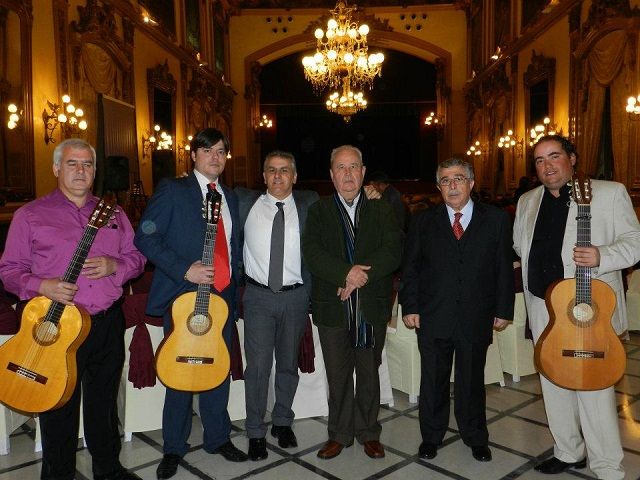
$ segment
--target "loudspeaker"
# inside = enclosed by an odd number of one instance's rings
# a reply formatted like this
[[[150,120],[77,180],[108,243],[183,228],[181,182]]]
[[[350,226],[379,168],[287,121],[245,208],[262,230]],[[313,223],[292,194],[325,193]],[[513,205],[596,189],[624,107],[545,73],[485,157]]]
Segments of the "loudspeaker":
[[[105,161],[104,191],[124,191],[129,190],[129,159],[124,156],[108,156]]]

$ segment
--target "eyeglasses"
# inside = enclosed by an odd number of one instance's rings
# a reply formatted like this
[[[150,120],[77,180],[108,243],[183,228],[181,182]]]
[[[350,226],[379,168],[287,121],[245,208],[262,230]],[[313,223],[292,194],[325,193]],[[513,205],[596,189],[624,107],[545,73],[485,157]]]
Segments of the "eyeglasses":
[[[466,178],[468,177],[460,176],[455,176],[451,178],[445,177],[440,179],[438,183],[440,186],[447,187],[454,183],[459,184],[465,182],[470,179]]]

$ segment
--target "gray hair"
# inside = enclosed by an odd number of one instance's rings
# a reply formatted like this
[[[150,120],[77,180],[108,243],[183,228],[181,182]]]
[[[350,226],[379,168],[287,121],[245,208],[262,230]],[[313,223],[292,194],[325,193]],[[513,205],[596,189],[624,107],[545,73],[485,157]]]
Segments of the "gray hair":
[[[81,150],[86,150],[90,152],[95,167],[96,164],[96,153],[94,148],[86,141],[82,139],[78,138],[70,138],[59,143],[54,150],[53,155],[53,164],[59,167],[62,160],[64,149],[68,147],[71,148]]]
[[[294,175],[296,172],[296,165],[295,158],[293,154],[289,152],[278,150],[274,150],[266,155],[263,165],[263,172],[265,168],[268,161],[273,158],[282,158],[289,161],[292,167]]]
[[[436,173],[436,183],[440,183],[440,170],[459,166],[465,168],[467,172],[467,177],[470,181],[474,179],[474,172],[472,164],[460,158],[453,157],[443,161],[439,164]]]
[[[330,166],[332,167],[336,156],[343,151],[349,150],[355,153],[359,160],[361,164],[363,164],[362,153],[358,148],[351,145],[342,145],[332,150],[330,160]]]

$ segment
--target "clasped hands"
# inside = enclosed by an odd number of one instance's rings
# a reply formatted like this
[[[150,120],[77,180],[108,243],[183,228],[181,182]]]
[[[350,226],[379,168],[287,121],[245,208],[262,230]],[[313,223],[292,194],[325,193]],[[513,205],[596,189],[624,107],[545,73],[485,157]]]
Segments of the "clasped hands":
[[[73,283],[63,281],[59,278],[53,278],[42,280],[38,293],[54,301],[67,305],[73,305],[72,301],[78,289],[77,285]],[[107,256],[99,256],[86,259],[82,268],[81,274],[90,279],[99,279],[110,275],[116,272],[117,268],[117,263],[114,258]]]
[[[337,296],[339,296],[341,301],[347,300],[355,289],[363,287],[368,281],[368,276],[367,271],[371,269],[371,266],[363,265],[354,265],[349,271],[346,277],[344,287],[339,287],[337,291]]]

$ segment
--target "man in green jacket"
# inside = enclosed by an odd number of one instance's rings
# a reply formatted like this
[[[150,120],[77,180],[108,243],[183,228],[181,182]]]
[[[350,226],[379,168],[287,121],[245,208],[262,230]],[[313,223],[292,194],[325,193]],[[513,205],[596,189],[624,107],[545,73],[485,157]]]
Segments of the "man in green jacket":
[[[391,312],[392,286],[392,274],[398,268],[401,258],[400,229],[391,207],[384,201],[367,199],[362,188],[365,171],[360,150],[350,145],[345,145],[332,150],[330,173],[336,192],[332,195],[321,199],[309,208],[305,230],[302,239],[302,248],[305,262],[312,275],[312,303],[313,321],[318,327],[329,386],[329,399],[328,440],[317,456],[326,459],[335,457],[356,438],[364,447],[365,453],[372,458],[385,457],[384,449],[379,441],[381,426],[377,420],[380,401],[378,369],[385,340],[386,324]],[[353,375],[354,369],[357,377],[355,396]]]

